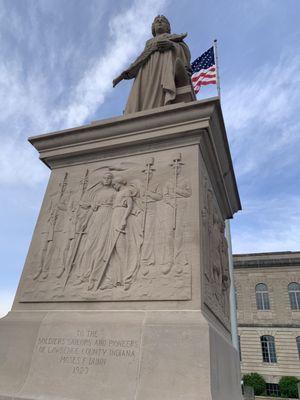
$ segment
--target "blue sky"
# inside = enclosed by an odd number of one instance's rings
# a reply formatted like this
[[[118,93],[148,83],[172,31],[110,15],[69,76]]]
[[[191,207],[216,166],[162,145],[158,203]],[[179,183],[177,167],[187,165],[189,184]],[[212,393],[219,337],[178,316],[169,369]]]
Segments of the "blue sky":
[[[132,82],[123,82],[114,90],[110,82],[139,54],[151,33],[150,28],[153,17],[162,12],[170,19],[173,31],[177,33],[188,32],[187,41],[194,59],[210,47],[214,38],[218,39],[223,112],[243,208],[231,223],[234,253],[299,250],[300,226],[299,167],[300,137],[300,4],[299,0],[146,0],[142,1],[112,0],[0,0],[0,102],[1,106],[0,121],[0,211],[1,215],[0,248],[0,317],[10,308],[23,266],[50,171],[38,160],[38,154],[27,141],[28,136],[79,125],[95,120],[121,114]],[[199,99],[216,95],[216,87],[207,87],[198,95]]]

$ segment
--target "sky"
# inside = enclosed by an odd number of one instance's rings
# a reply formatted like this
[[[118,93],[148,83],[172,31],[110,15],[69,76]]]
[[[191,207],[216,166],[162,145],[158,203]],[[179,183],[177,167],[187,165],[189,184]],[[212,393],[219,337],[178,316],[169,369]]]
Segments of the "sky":
[[[188,32],[187,40],[193,60],[210,47],[214,38],[218,40],[219,67],[223,113],[243,210],[237,214],[231,223],[233,253],[244,253],[300,250],[300,186],[299,182],[300,124],[300,0],[294,0],[112,0],[0,0],[0,141],[0,317],[6,314],[10,309],[24,263],[49,176],[49,169],[39,161],[37,152],[27,141],[27,137],[75,126],[122,114],[132,82],[123,82],[113,89],[111,81],[133,61],[143,48],[145,41],[151,37],[151,22],[158,13],[169,17],[174,34]],[[202,89],[198,96],[198,100],[217,95],[216,86]]]

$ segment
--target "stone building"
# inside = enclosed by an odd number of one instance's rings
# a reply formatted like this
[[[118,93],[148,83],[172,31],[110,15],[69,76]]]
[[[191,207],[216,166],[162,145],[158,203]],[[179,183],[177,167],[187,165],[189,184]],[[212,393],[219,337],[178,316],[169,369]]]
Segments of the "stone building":
[[[239,254],[234,256],[235,287],[236,293],[238,321],[238,329],[242,375],[253,372],[261,374],[266,379],[268,395],[278,393],[278,381],[283,376],[295,376],[300,378],[300,252],[277,252],[273,253]]]

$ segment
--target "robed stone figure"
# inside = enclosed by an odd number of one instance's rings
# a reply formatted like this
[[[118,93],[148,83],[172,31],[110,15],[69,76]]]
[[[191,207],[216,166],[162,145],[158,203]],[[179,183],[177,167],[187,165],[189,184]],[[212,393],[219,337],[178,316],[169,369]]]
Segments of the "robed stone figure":
[[[152,24],[152,30],[153,38],[147,41],[145,48],[141,55],[124,71],[112,82],[115,87],[121,80],[135,78],[134,83],[129,96],[125,110],[126,114],[167,105],[175,101],[176,95],[176,88],[190,86],[190,91],[193,92],[190,79],[191,72],[190,61],[190,52],[188,47],[183,40],[188,34],[171,34],[170,28],[170,24],[166,17],[159,15],[154,20]]]

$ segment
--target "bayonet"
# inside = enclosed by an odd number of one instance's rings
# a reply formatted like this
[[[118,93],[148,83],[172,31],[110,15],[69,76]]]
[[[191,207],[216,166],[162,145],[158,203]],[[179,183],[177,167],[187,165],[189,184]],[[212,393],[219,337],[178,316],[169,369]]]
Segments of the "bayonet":
[[[173,162],[169,165],[174,169],[174,195],[173,214],[173,228],[174,232],[176,230],[177,210],[177,196],[178,176],[178,170],[180,166],[185,164],[182,162],[181,161],[181,153],[177,153],[173,158]]]
[[[74,266],[75,261],[82,239],[83,236],[86,232],[86,228],[87,226],[92,213],[90,208],[90,210],[88,210],[85,226],[86,227],[82,228],[76,241],[76,243],[73,252],[72,252],[70,261],[68,267],[68,269],[65,282],[64,287],[65,288],[67,284]],[[82,188],[78,206],[76,215],[80,207],[80,202],[83,197],[88,185],[89,170],[87,169],[81,181],[81,184]],[[76,220],[75,223],[76,225]],[[76,238],[76,233],[75,236]]]
[[[144,205],[144,209],[142,225],[142,230],[143,240],[144,238],[144,237],[146,222],[147,211],[148,199],[147,193],[149,188],[150,176],[151,172],[155,169],[153,168],[154,162],[154,158],[152,157],[146,161],[146,168],[142,171],[145,172],[146,177],[145,188]]]

